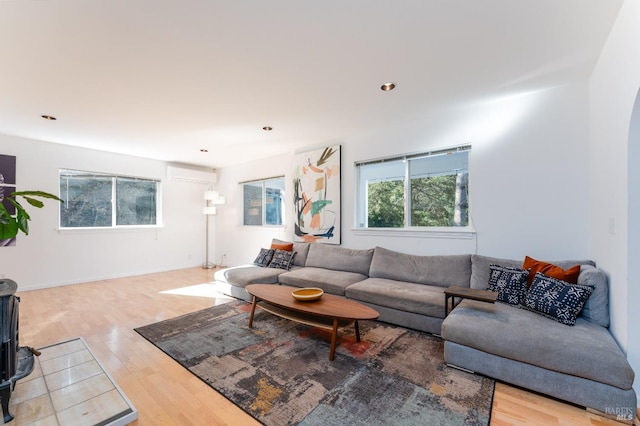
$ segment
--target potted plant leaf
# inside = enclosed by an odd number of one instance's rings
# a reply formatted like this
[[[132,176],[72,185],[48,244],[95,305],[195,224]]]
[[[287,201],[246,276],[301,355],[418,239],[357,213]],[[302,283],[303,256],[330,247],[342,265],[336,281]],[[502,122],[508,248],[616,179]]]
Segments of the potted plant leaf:
[[[64,201],[55,195],[41,191],[23,191],[19,192],[12,192],[9,196],[4,195],[0,196],[0,241],[5,240],[9,240],[15,237],[20,230],[27,236],[29,232],[29,226],[30,216],[18,199],[20,197],[29,204],[37,208],[41,208],[45,205],[39,198],[52,199],[62,202]],[[5,204],[5,200],[15,207],[15,215],[11,214]]]

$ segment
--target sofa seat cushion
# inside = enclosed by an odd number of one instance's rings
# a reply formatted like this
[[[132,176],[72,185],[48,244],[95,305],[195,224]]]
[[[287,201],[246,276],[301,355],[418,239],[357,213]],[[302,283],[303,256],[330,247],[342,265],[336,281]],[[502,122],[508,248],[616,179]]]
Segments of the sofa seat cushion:
[[[441,335],[443,339],[495,355],[546,369],[587,379],[624,389],[630,389],[633,383],[634,373],[621,350],[607,329],[581,318],[577,319],[573,328],[527,310],[501,303],[492,304],[469,300],[463,300],[449,315],[442,324]]]
[[[278,284],[278,276],[288,271],[282,269],[261,267],[254,265],[241,265],[216,271],[213,278],[217,281],[226,283],[243,288],[250,284],[264,283],[265,284]]]
[[[328,293],[341,296],[345,296],[345,289],[350,285],[366,279],[366,275],[352,272],[347,272],[314,267],[305,267],[280,274],[278,279],[281,284],[299,287],[317,287],[322,289]]]
[[[345,294],[348,298],[398,310],[439,318],[444,318],[445,310],[445,304],[444,287],[412,283],[380,278],[370,278],[347,287]]]

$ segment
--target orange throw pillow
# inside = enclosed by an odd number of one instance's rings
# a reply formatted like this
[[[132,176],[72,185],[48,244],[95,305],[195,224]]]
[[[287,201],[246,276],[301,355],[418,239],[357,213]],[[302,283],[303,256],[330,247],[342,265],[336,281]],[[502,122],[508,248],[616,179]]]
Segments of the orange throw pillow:
[[[550,263],[539,261],[528,256],[526,256],[522,267],[523,270],[530,269],[527,286],[530,287],[535,277],[536,272],[540,272],[550,277],[558,279],[572,284],[576,284],[580,270],[580,265],[576,265],[566,270],[563,269],[556,265]]]
[[[274,243],[273,245],[272,243],[270,248],[276,250],[276,249],[286,251],[292,252],[293,250],[293,243],[280,244],[276,244]]]

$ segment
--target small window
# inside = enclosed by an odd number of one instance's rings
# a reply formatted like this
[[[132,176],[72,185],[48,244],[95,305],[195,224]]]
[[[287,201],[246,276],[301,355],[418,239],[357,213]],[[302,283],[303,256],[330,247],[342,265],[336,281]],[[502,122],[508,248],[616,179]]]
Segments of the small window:
[[[284,177],[276,177],[267,179],[242,183],[244,207],[243,206],[244,217],[243,224],[251,226],[278,226],[284,224],[284,204],[285,200],[284,181]]]
[[[449,150],[402,156],[356,163],[357,187],[357,228],[402,228],[425,227],[465,227],[469,226],[468,201],[468,153],[471,146],[467,146]]]
[[[137,226],[154,226],[159,224],[158,198],[159,194],[159,181],[72,170],[60,170],[60,196],[65,202],[60,205],[60,228],[95,228]]]

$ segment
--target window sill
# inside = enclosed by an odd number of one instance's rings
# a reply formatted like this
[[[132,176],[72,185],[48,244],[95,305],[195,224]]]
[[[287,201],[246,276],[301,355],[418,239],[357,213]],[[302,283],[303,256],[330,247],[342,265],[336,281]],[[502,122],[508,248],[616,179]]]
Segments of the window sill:
[[[129,232],[152,231],[156,231],[164,228],[164,225],[147,225],[145,226],[130,226],[108,227],[88,227],[66,228],[58,228],[56,229],[58,233],[81,233],[104,232]]]
[[[470,227],[460,228],[447,228],[443,227],[423,228],[415,227],[417,228],[355,228],[351,230],[355,236],[381,236],[432,238],[461,239],[471,239],[475,238],[476,233],[474,229]]]

